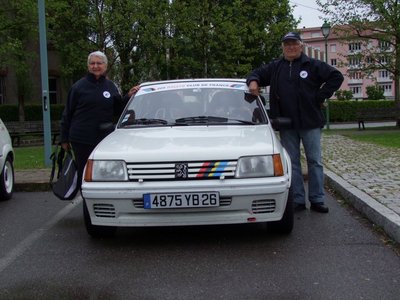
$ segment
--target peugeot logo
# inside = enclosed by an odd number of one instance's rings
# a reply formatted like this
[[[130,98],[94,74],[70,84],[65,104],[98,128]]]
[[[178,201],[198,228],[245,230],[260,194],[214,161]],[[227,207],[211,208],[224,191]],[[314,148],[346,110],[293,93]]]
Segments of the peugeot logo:
[[[178,163],[180,164],[175,164],[175,178],[186,179],[188,178],[188,165],[184,163]]]

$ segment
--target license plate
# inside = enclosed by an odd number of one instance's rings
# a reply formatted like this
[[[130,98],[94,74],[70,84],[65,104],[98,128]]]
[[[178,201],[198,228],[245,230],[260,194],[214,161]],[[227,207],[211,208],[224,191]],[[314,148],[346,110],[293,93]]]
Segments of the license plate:
[[[155,194],[144,194],[144,209],[159,208],[182,208],[205,207],[210,207],[219,206],[219,193],[215,192],[200,192],[198,193],[167,193],[163,194],[159,193]]]

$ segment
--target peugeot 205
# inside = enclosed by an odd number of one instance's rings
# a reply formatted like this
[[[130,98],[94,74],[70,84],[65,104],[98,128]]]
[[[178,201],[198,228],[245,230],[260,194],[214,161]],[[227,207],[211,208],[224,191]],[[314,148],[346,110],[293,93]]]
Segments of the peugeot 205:
[[[118,227],[178,226],[253,223],[264,223],[269,228],[282,233],[291,233],[293,226],[293,201],[289,193],[291,181],[291,165],[289,157],[276,135],[261,99],[248,93],[245,81],[241,79],[191,79],[143,83],[135,96],[131,98],[114,129],[92,152],[85,167],[82,189],[84,216],[87,232],[94,237],[112,235]]]

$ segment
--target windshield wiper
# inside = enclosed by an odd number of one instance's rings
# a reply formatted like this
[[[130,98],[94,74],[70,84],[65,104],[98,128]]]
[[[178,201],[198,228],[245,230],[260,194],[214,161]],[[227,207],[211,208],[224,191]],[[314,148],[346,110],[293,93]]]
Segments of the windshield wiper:
[[[256,123],[249,121],[237,119],[232,119],[223,117],[211,116],[197,116],[195,117],[190,117],[180,118],[175,120],[176,124],[182,125],[193,124],[200,124],[221,123],[227,123],[230,121],[234,121],[245,124],[253,125]]]
[[[145,125],[152,124],[158,124],[167,125],[168,123],[169,122],[163,119],[154,119],[142,118],[140,119],[136,119],[130,124],[141,124]]]
[[[175,120],[176,124],[193,124],[191,123],[200,124],[219,123],[224,122],[225,124],[228,120],[228,119],[223,117],[207,116],[196,116],[194,117],[189,117],[179,118]]]

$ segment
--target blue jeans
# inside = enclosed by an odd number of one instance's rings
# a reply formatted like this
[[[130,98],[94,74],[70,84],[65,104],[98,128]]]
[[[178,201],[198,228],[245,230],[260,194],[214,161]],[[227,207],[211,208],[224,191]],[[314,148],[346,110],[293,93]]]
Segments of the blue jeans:
[[[283,146],[287,151],[291,159],[292,165],[292,182],[291,189],[293,193],[294,202],[298,204],[305,204],[305,193],[303,177],[300,158],[301,154],[300,148],[300,144],[302,141],[306,157],[308,173],[308,193],[310,202],[324,204],[324,178],[322,161],[321,156],[321,131],[320,127],[315,129],[299,130],[280,130],[280,136],[281,142]]]

